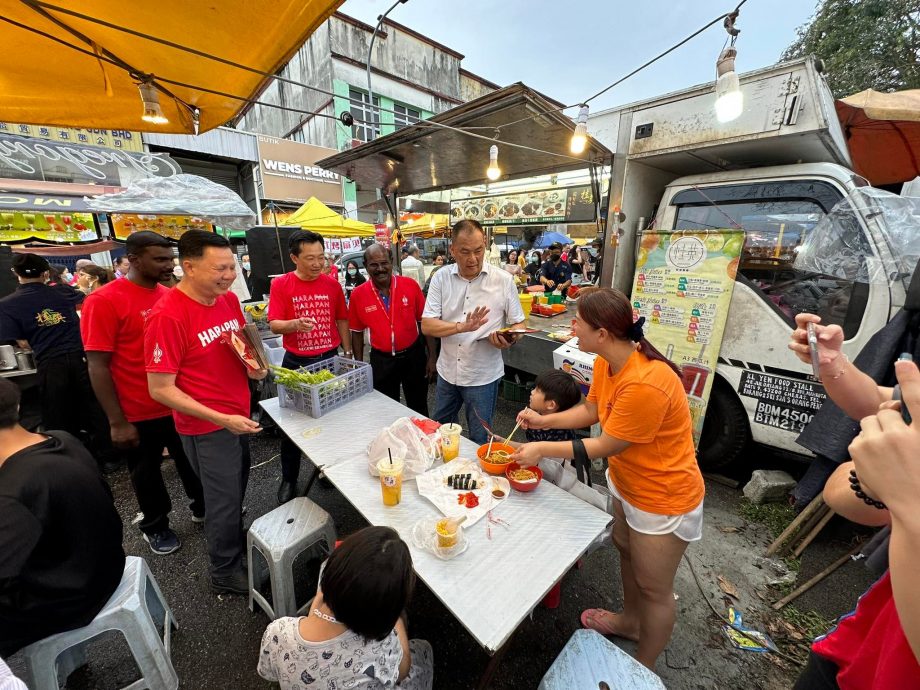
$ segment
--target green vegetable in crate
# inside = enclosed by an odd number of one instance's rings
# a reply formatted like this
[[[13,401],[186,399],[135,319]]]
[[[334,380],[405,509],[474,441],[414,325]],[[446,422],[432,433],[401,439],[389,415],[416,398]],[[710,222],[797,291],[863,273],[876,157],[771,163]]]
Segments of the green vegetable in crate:
[[[333,379],[336,376],[326,368],[314,373],[290,370],[282,367],[272,366],[271,368],[277,383],[291,387],[296,387],[302,385],[316,385]]]

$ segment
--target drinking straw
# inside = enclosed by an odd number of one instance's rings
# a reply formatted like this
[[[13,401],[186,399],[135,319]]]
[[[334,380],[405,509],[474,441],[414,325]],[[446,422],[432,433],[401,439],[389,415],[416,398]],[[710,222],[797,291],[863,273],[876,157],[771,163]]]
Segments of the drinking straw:
[[[388,446],[388,450],[389,462],[392,466],[393,463],[391,450]]]

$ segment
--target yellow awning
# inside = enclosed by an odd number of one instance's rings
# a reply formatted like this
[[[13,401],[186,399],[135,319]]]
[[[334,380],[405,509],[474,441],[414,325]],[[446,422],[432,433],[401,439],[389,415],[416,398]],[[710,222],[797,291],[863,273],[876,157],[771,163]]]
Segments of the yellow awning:
[[[413,235],[418,237],[427,238],[445,234],[450,229],[450,217],[446,214],[419,214],[405,213],[400,218],[400,229],[403,235]]]
[[[131,33],[135,32],[222,58],[264,73],[276,73],[344,0],[223,0],[207,3],[172,0],[126,3],[121,0],[58,0],[53,4],[32,0],[5,3],[0,19],[0,43],[4,50],[4,63],[0,80],[0,121],[105,129],[194,134],[191,107],[200,109],[199,133],[233,121],[247,104],[241,99],[255,99],[267,83],[267,77]],[[168,124],[156,125],[141,120],[143,106],[138,87],[139,75],[151,75],[159,88],[159,101]],[[209,93],[201,89],[221,92],[230,96]]]
[[[299,227],[316,232],[326,237],[375,237],[374,225],[343,217],[314,197],[312,197],[292,214],[280,222],[279,225]]]

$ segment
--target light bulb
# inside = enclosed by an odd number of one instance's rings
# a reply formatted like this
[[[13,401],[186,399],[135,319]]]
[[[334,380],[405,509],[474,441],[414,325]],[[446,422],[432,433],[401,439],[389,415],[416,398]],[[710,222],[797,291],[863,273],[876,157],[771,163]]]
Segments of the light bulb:
[[[580,109],[576,122],[576,127],[570,143],[570,152],[576,154],[580,154],[584,152],[587,142],[587,122],[589,109],[587,105],[583,105]]]
[[[733,47],[728,47],[721,53],[717,62],[717,74],[715,111],[717,119],[722,124],[736,119],[743,113],[743,94],[740,89],[740,82],[735,70],[734,61],[738,51]]]
[[[154,124],[165,124],[169,121],[165,116],[160,105],[158,92],[152,81],[142,81],[138,86],[143,105],[143,111],[142,120]]]
[[[434,218],[433,217],[430,221],[430,227],[433,231],[436,227],[436,223]]]
[[[392,215],[388,212],[386,215],[385,223],[387,228],[392,228],[394,227],[394,223]]]
[[[489,180],[494,181],[498,180],[501,176],[502,172],[498,165],[498,149],[497,145],[491,145],[489,155],[490,161],[486,173]]]

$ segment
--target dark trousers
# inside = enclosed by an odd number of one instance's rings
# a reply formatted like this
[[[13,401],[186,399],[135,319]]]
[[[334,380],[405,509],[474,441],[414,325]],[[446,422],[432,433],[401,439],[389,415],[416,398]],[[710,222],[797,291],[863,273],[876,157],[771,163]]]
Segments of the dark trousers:
[[[282,472],[282,479],[295,484],[299,475],[302,454],[299,448],[287,435],[283,435],[281,441],[280,456]],[[317,356],[309,357],[298,356],[286,350],[282,363],[282,367],[295,370],[318,362],[336,356],[339,348],[334,348]]]
[[[161,472],[163,447],[168,448],[186,494],[191,501],[190,507],[193,514],[203,516],[205,504],[202,485],[191,465],[176,431],[172,415],[159,418],[135,422],[139,437],[139,445],[125,452],[131,480],[140,509],[144,516],[138,527],[148,536],[163,531],[169,527],[169,514],[173,506]]]
[[[42,424],[45,430],[64,430],[79,438],[85,438],[83,431],[88,435],[87,448],[100,465],[117,460],[117,455],[111,443],[110,429],[108,421],[94,394],[88,373],[86,358],[82,351],[43,358],[37,365],[37,374],[41,394]]]
[[[833,662],[811,651],[808,658],[807,664],[796,681],[793,690],[840,690],[836,678],[839,669]]]
[[[396,401],[400,401],[400,385],[405,396],[407,406],[424,417],[428,417],[428,381],[426,375],[426,350],[424,340],[420,337],[411,347],[395,354],[375,349],[371,350],[370,359],[373,375],[374,388]]]
[[[249,440],[247,435],[236,436],[225,428],[205,434],[192,436],[180,435],[182,444],[192,468],[200,479],[207,508],[204,529],[210,562],[211,577],[226,577],[241,570],[244,547],[244,533],[242,527],[242,503],[248,482],[250,466]]]

